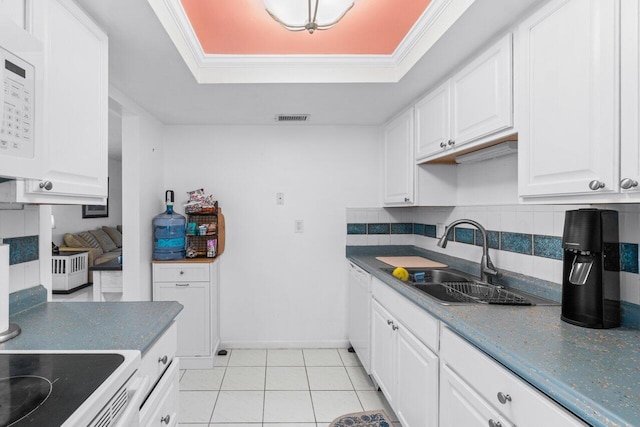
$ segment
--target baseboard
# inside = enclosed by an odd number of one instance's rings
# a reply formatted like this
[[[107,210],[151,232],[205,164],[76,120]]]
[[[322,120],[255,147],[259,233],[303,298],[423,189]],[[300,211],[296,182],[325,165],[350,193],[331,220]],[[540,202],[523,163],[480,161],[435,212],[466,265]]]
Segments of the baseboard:
[[[331,348],[347,348],[350,346],[349,341],[345,339],[346,340],[338,340],[316,341],[312,340],[306,341],[251,341],[229,340],[223,341],[219,344],[221,349],[281,349],[304,348],[316,348],[320,349]]]

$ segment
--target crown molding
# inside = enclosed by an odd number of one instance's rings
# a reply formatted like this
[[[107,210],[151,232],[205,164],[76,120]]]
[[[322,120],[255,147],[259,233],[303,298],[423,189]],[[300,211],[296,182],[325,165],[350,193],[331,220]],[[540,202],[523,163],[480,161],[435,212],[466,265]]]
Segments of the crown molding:
[[[394,83],[400,80],[476,0],[433,0],[426,9],[391,55],[228,55],[208,54],[204,52],[197,37],[179,0],[147,0],[198,83]]]

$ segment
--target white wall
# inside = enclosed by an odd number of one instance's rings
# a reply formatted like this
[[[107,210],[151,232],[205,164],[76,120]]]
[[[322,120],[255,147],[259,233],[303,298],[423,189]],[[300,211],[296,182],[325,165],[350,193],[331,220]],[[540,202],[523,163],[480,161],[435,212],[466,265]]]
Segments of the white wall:
[[[334,346],[346,344],[345,207],[350,206],[369,206],[377,204],[379,199],[378,177],[380,172],[378,129],[371,127],[323,127],[282,125],[245,127],[203,127],[167,126],[164,180],[166,188],[176,191],[176,208],[180,212],[188,190],[203,188],[218,199],[226,218],[226,249],[220,260],[221,337],[223,345],[232,347],[279,346]],[[304,234],[294,234],[295,219],[304,220]],[[276,206],[277,192],[284,192],[285,206]]]
[[[151,261],[152,257],[152,218],[163,210],[164,186],[162,181],[163,171],[163,140],[164,126],[140,107],[114,87],[110,87],[110,98],[122,107],[122,214],[123,236],[123,292],[122,299],[128,301],[149,301],[152,297]]]
[[[53,242],[59,245],[63,245],[63,238],[65,233],[75,233],[83,231],[92,230],[105,226],[114,226],[122,224],[122,161],[109,158],[108,177],[109,175],[109,216],[105,218],[82,218],[82,205],[56,205],[52,206],[52,214],[54,215],[56,223],[56,228],[52,230]]]

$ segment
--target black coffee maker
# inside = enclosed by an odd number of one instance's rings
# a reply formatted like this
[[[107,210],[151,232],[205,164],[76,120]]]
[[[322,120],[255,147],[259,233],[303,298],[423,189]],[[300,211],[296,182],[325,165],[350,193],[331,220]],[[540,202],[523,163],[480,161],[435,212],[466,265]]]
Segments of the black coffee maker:
[[[564,261],[563,266],[562,309],[562,320],[575,325],[592,328],[612,328],[620,326],[620,309],[618,212],[612,210],[580,209],[566,212],[563,237]]]

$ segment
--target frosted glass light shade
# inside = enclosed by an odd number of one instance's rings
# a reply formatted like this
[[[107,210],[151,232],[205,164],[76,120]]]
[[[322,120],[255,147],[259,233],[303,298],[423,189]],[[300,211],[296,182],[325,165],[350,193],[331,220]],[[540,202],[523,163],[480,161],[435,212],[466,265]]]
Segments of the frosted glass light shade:
[[[324,30],[332,27],[353,7],[355,0],[263,0],[266,9],[272,18],[291,31],[298,31],[307,30],[311,33],[315,30]]]

